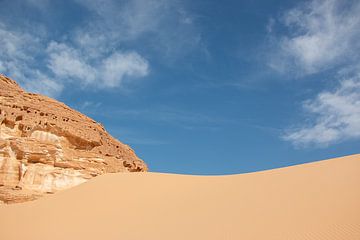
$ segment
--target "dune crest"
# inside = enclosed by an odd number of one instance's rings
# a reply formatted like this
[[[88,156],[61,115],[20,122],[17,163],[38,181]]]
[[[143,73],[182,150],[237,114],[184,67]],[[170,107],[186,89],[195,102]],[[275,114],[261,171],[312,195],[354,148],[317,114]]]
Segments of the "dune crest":
[[[334,159],[273,170],[246,174],[222,176],[196,176],[154,173],[114,174],[106,174],[81,185],[54,195],[31,202],[0,207],[0,239],[11,240],[15,239],[58,240],[68,239],[149,240],[219,239],[276,240],[360,240],[360,154]]]

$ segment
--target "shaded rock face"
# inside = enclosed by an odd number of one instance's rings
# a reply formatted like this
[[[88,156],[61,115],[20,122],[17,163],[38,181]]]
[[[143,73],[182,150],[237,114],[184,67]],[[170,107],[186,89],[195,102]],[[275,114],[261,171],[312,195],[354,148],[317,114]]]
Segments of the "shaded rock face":
[[[104,173],[121,172],[129,172],[148,171],[145,163],[137,157],[131,148],[110,136],[100,124],[82,114],[55,100],[38,94],[27,93],[18,86],[16,82],[0,74],[0,203],[20,202],[34,199],[45,193],[50,193],[69,188],[84,182],[93,177]]]

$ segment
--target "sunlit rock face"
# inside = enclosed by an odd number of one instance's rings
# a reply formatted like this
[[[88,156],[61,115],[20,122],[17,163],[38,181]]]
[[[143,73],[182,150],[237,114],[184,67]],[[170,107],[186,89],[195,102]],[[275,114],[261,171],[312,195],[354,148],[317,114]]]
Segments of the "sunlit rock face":
[[[119,172],[130,172],[147,171],[147,165],[137,157],[131,148],[110,136],[100,124],[82,114],[55,100],[38,94],[27,93],[18,86],[16,82],[0,74],[0,203],[6,203],[21,202],[34,199],[46,193],[50,193],[69,188],[84,182],[91,178],[104,173]]]

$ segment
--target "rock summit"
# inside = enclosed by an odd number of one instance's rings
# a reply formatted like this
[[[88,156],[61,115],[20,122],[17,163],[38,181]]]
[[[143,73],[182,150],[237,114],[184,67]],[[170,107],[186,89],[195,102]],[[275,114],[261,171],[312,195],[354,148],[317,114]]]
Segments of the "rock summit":
[[[60,102],[45,96],[26,92],[13,80],[0,74],[0,203],[10,203],[21,202],[35,199],[47,193],[53,193],[57,191],[69,188],[84,182],[93,177],[106,173],[147,171],[147,166],[142,160],[138,158],[132,149],[109,135],[101,124]]]

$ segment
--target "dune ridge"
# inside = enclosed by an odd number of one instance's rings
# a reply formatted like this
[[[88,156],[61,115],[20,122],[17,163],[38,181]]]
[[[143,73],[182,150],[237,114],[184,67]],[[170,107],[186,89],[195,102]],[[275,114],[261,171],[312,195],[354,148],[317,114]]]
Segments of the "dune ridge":
[[[238,175],[218,176],[199,176],[153,173],[131,173],[108,174],[100,176],[74,188],[32,202],[0,206],[0,239],[8,240],[27,239],[45,240],[82,239],[133,240],[154,239],[224,239],[269,240],[360,240],[360,154],[266,171]]]

